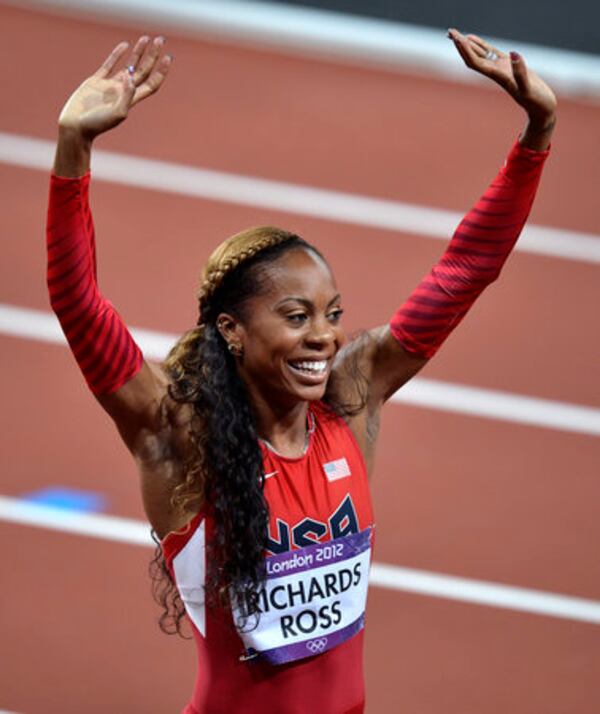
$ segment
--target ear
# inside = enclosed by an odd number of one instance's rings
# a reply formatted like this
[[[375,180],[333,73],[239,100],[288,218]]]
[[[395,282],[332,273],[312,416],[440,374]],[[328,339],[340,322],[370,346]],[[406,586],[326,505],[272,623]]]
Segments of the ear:
[[[243,329],[240,320],[228,313],[220,313],[216,320],[216,327],[221,335],[228,344],[232,343],[236,344],[240,344],[242,340],[242,335]]]

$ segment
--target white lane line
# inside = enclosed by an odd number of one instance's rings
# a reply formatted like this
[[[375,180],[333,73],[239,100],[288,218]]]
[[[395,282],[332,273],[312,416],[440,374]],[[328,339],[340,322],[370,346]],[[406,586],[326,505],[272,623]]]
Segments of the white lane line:
[[[600,601],[586,599],[489,582],[463,578],[385,564],[373,563],[371,574],[371,583],[379,587],[482,605],[503,608],[536,614],[600,624]]]
[[[69,510],[9,497],[0,496],[0,520],[16,524],[38,527],[72,534],[89,536],[101,539],[143,546],[154,545],[151,538],[149,524],[142,521],[114,516],[94,514],[73,510]]]
[[[586,599],[452,576],[379,563],[373,563],[370,579],[372,586],[394,590],[550,616],[600,624],[600,602]],[[82,513],[24,501],[14,498],[0,496],[0,521],[69,533],[142,546],[153,546],[148,523],[122,517]]]
[[[424,378],[414,378],[392,397],[393,401],[422,407],[540,427],[593,435],[600,435],[600,409],[539,398],[529,397],[497,390],[485,389]]]
[[[445,36],[445,29],[436,29],[344,14],[313,8],[292,7],[248,0],[203,0],[197,3],[186,0],[42,0],[12,0],[12,4],[38,6],[85,16],[132,21],[148,29],[152,24],[161,32],[170,27],[191,36],[208,35],[276,48],[288,52],[297,52],[390,68],[414,67],[436,73],[456,81],[476,81],[474,75],[462,66]],[[520,51],[534,68],[562,94],[574,96],[600,94],[600,59],[594,55],[489,37],[490,41],[498,47]]]
[[[441,240],[448,241],[464,214],[394,201],[233,174],[98,150],[94,153],[93,166],[94,178],[114,183],[186,196],[291,213],[374,228],[396,231]],[[600,264],[600,235],[541,226],[526,226],[516,246],[518,251],[559,258]],[[50,141],[0,132],[0,163],[48,171],[52,164],[55,145]]]
[[[414,378],[392,397],[392,401],[440,411],[463,414],[589,435],[600,435],[600,409],[591,407],[456,384],[430,379]],[[0,333],[16,337],[66,345],[65,339],[58,322],[52,313],[0,303]],[[162,360],[177,339],[177,335],[136,328],[131,328],[132,333],[148,359]]]
[[[53,313],[9,305],[0,303],[0,333],[20,338],[52,343],[67,346],[66,340],[57,319]],[[131,333],[142,349],[146,358],[153,360],[163,360],[170,349],[178,339],[178,335],[157,332],[140,328],[131,328]]]

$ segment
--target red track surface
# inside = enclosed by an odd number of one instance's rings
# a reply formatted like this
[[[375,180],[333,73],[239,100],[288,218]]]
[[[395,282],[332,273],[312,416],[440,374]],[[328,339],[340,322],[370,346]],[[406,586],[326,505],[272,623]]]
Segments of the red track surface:
[[[100,144],[108,150],[462,211],[481,192],[520,129],[521,117],[500,92],[170,37],[176,63],[165,89]],[[600,541],[600,448],[592,437],[392,405],[385,414],[374,488],[378,533],[378,561],[600,600],[597,554]],[[1,523],[6,560],[1,612],[0,706],[26,714],[165,713],[178,711],[191,690],[195,665],[192,645],[160,634],[145,572],[148,550]],[[371,589],[366,658],[369,714],[564,713],[591,714],[600,710],[600,638],[595,625]],[[97,183],[93,188],[102,288],[131,324],[177,333],[193,323],[196,274],[208,253],[223,237],[248,225],[273,222],[299,231],[322,248],[334,267],[346,301],[348,330],[383,322],[442,251],[438,241],[302,217]],[[597,315],[600,293],[597,266],[517,253],[502,276],[427,370],[424,376],[590,405],[599,405]],[[2,414],[4,469],[0,493],[14,496],[55,483],[107,493],[112,513],[142,519],[134,467],[108,420],[90,397],[66,348],[3,337]],[[136,31],[0,7],[3,111],[0,130],[51,139],[60,105],[71,90],[121,38],[135,38]],[[531,220],[537,223],[599,233],[600,107],[564,101],[554,149]],[[0,166],[4,210],[1,215],[0,302],[47,310],[42,241],[47,183],[44,173]]]

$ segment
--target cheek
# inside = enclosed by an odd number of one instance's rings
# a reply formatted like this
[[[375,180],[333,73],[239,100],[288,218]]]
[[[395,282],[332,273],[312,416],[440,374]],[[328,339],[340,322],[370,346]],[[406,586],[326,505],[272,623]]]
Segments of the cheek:
[[[264,333],[259,336],[255,335],[247,344],[246,354],[249,365],[262,365],[264,369],[271,366],[275,367],[287,359],[293,353],[297,346],[299,338],[297,332],[291,331],[278,324],[273,330]]]
[[[336,342],[338,343],[338,347],[342,347],[347,341],[347,337],[344,329],[340,326],[341,327],[336,327],[335,334],[336,332]]]

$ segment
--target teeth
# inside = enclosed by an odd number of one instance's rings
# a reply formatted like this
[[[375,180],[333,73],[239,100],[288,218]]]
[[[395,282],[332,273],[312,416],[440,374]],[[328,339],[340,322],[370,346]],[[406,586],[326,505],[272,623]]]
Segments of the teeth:
[[[316,372],[325,371],[327,364],[326,360],[321,361],[310,361],[294,362],[290,364],[295,368]]]

